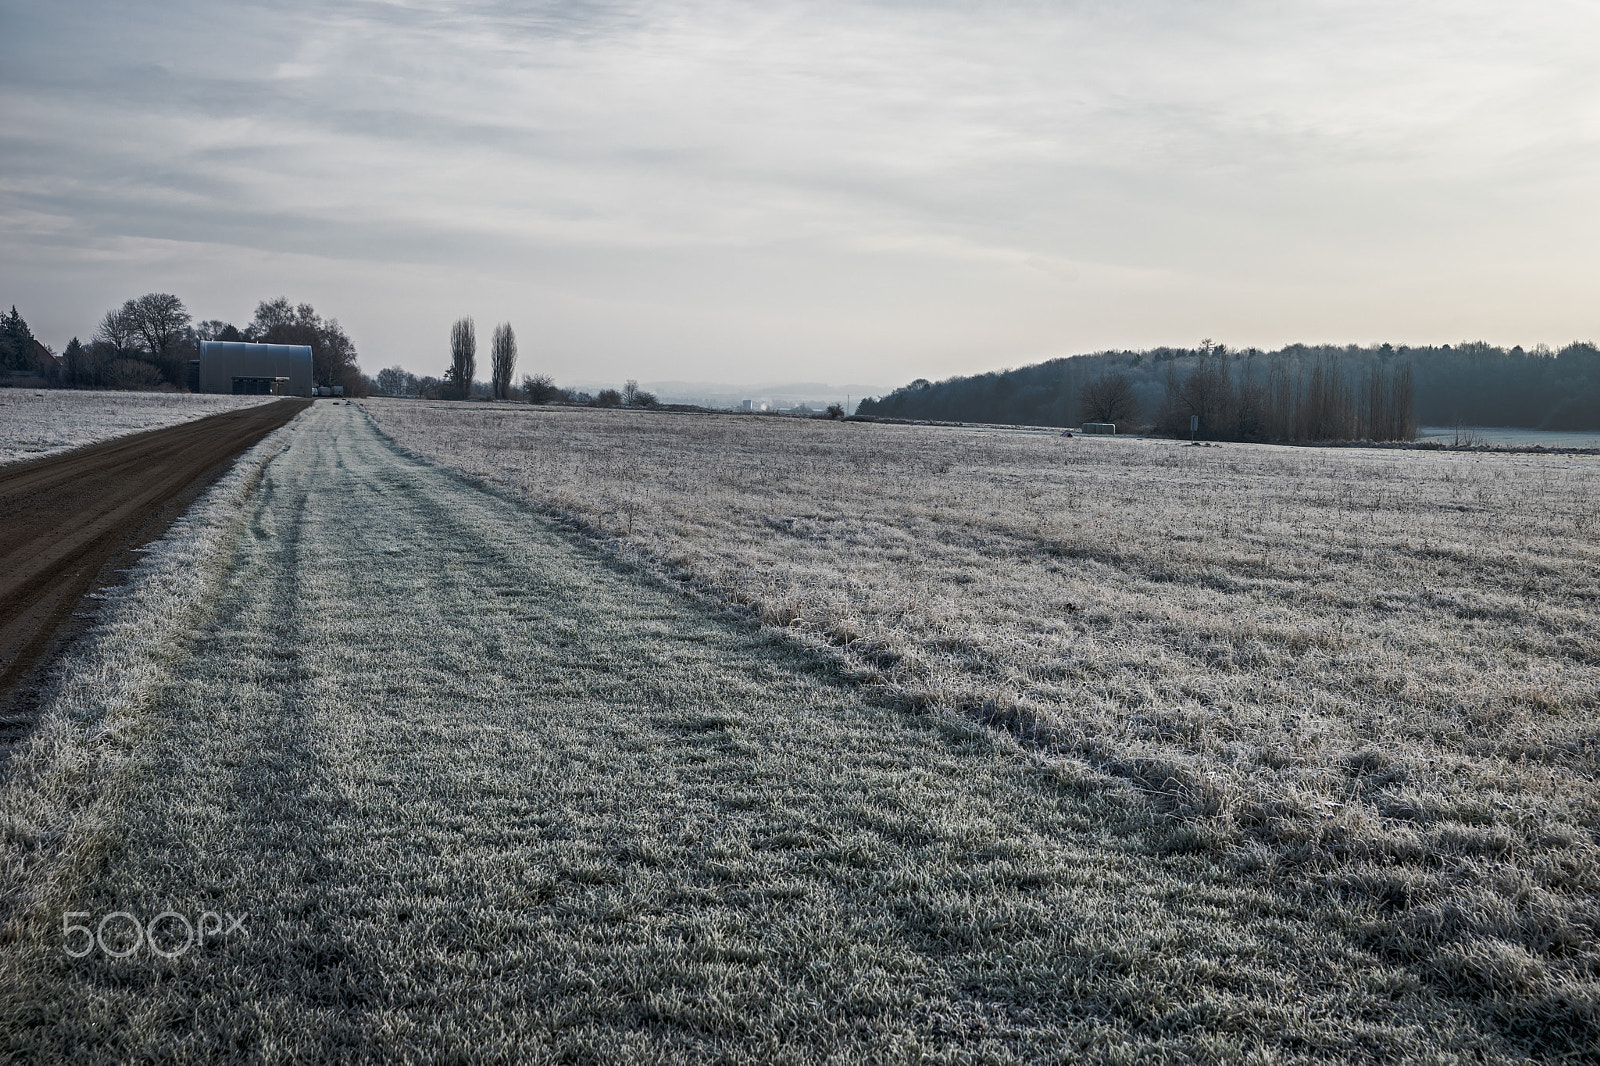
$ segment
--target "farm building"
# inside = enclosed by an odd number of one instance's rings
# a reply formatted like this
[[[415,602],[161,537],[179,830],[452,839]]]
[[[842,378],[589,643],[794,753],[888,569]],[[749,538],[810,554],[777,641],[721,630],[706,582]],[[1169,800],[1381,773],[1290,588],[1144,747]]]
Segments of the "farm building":
[[[279,394],[293,396],[312,396],[312,351],[309,346],[219,341],[201,341],[198,360],[191,360],[189,368],[189,388],[194,392],[245,394]]]

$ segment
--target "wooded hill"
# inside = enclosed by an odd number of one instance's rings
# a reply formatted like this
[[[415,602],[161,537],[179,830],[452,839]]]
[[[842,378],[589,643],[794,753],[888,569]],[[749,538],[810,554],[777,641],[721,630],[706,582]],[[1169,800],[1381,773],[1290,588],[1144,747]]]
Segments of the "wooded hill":
[[[1205,341],[1200,348],[1114,351],[1056,359],[1021,368],[931,382],[921,378],[881,398],[863,400],[857,413],[870,416],[1045,425],[1072,425],[1099,419],[1134,429],[1187,434],[1191,415],[1201,416],[1201,437],[1267,440],[1348,439],[1410,439],[1417,425],[1511,426],[1559,430],[1600,430],[1600,350],[1588,343],[1574,343],[1556,352],[1544,347],[1503,349],[1482,343],[1428,347],[1289,346],[1276,351],[1236,350]]]

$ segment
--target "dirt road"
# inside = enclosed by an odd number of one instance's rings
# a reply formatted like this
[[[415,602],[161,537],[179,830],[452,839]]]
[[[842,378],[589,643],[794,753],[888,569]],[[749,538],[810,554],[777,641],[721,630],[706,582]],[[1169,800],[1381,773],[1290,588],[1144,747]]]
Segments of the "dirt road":
[[[228,462],[303,409],[308,400],[284,401],[212,416],[173,427],[141,433],[44,459],[0,469],[0,706],[11,707],[14,688],[26,680],[31,666],[105,568],[116,564],[136,548],[161,534],[180,508],[173,506],[206,482]],[[0,719],[0,746],[26,727],[26,715],[12,712]]]

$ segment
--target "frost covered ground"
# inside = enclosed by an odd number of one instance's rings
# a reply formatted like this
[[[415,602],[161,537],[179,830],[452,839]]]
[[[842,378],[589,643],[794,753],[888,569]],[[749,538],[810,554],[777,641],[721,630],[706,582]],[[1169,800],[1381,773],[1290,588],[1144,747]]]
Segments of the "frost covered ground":
[[[952,721],[980,722],[1015,738],[1076,787],[1148,812],[1147,845],[1189,853],[1206,877],[1268,878],[1292,897],[1323,909],[1345,933],[1328,951],[1355,949],[1450,998],[1485,1026],[1547,1050],[1600,1044],[1600,459],[1585,457],[1232,447],[814,421],[390,401],[367,404],[386,433],[412,452],[504,486],[617,554],[663,574],[708,603],[733,608],[825,659],[878,697]]]
[[[18,753],[0,788],[0,1041],[17,1060],[770,1061],[1515,1061],[1585,1036],[1580,984],[1492,954],[1489,962],[1567,997],[1562,1016],[1528,984],[1485,998],[1390,943],[1370,902],[1318,892],[1275,871],[1173,846],[1167,817],[1130,797],[1118,799],[1004,732],[886,702],[784,633],[729,616],[504,497],[399,454],[352,406],[319,406],[253,451],[146,563],[65,672],[38,735]],[[244,916],[186,948],[178,917]],[[131,922],[162,916],[158,954],[133,940]],[[1517,1026],[1537,1004],[1557,1028]],[[63,921],[100,932],[85,948]]]
[[[267,402],[274,397],[117,391],[43,390],[0,388],[0,465],[44,456],[133,433],[170,426],[210,415]]]

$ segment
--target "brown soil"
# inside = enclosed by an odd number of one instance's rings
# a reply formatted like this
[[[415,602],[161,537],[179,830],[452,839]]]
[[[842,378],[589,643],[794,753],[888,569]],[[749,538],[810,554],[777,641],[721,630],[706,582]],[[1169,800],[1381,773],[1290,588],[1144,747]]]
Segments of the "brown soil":
[[[216,415],[175,426],[124,437],[65,454],[0,468],[0,753],[31,728],[35,699],[45,663],[81,626],[74,610],[88,591],[112,583],[131,565],[133,551],[159,536],[238,455],[307,406],[310,400],[287,399],[273,403]]]

